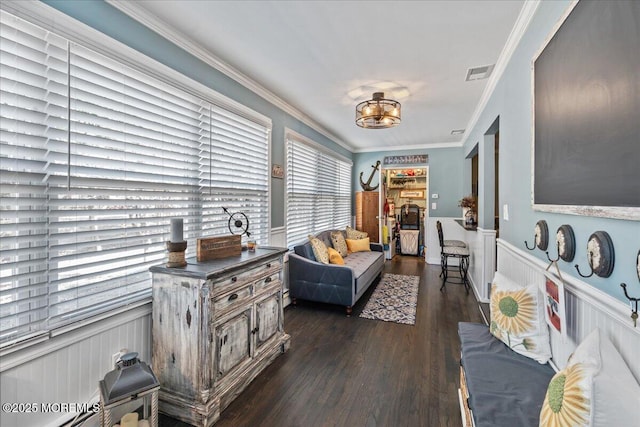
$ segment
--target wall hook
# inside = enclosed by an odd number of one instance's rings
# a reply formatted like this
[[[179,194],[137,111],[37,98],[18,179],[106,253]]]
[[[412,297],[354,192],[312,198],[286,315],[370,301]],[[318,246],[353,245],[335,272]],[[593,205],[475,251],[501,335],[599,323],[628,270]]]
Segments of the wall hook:
[[[610,276],[613,270],[615,261],[615,254],[613,244],[608,233],[603,231],[595,231],[590,237],[587,243],[588,262],[591,272],[588,276],[581,273],[577,264],[575,266],[580,276],[586,278],[595,275],[605,278]]]
[[[592,261],[593,253],[590,251],[589,250],[588,261],[589,267],[591,271],[590,274],[586,275],[585,275],[580,272],[579,265],[575,263],[575,267],[579,275],[584,278],[588,278],[594,275],[594,271],[592,265]]]
[[[560,258],[560,252],[559,247],[560,249],[560,243],[556,241],[557,255],[556,259],[551,259],[549,256],[549,252],[547,251],[545,252],[547,257],[550,262],[557,262]]]
[[[551,259],[549,255],[549,252],[548,251],[544,252],[546,253],[547,258],[549,261],[550,262],[557,262],[560,258],[559,254],[555,259]]]
[[[534,240],[533,247],[529,247],[527,242],[525,239],[525,245],[528,250],[533,250],[537,247],[543,251],[547,250],[548,244],[548,228],[547,224],[545,220],[539,220],[536,224],[534,230]]]
[[[525,239],[525,242],[524,240],[525,246],[528,250],[534,250],[536,248],[535,239],[535,235],[534,238],[534,243],[533,247],[529,247],[528,244],[528,243]]]
[[[558,250],[558,257],[562,259],[567,262],[573,261],[575,254],[575,235],[571,226],[566,224],[559,227],[556,233],[556,242]]]
[[[621,283],[620,285],[623,289],[624,294],[627,299],[629,299],[632,312],[631,317],[634,323],[634,327],[636,327],[636,323],[639,316],[638,313],[638,303],[640,300],[640,298],[634,298],[629,296],[627,292],[626,284],[625,283]]]

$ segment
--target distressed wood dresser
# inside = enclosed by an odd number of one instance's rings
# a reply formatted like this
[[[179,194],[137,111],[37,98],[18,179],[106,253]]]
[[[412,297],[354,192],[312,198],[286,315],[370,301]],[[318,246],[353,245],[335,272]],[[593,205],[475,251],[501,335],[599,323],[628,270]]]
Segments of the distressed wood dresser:
[[[264,247],[252,252],[243,251],[241,255],[207,262],[197,262],[195,258],[189,259],[186,268],[168,268],[163,265],[151,267],[153,295],[152,330],[152,368],[160,383],[159,406],[161,412],[194,425],[206,427],[213,425],[220,418],[220,413],[254,378],[278,356],[289,348],[290,338],[284,331],[282,295],[283,289],[283,257],[288,249]]]

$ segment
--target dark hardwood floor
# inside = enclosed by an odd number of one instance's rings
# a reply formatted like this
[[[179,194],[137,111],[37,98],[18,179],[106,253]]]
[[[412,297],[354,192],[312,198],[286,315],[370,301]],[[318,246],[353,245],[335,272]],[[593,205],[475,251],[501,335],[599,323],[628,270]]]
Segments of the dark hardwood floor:
[[[385,272],[420,276],[416,324],[412,326],[359,318],[359,314],[369,297],[365,294],[357,304],[351,317],[346,317],[342,307],[303,302],[285,309],[285,331],[291,335],[291,348],[260,374],[242,394],[223,411],[216,427],[263,426],[368,426],[462,426],[457,394],[459,370],[459,343],[457,335],[457,321],[482,322],[482,316],[473,293],[467,295],[461,285],[447,284],[446,292],[440,292],[439,266],[427,265],[421,257],[397,256],[386,263]],[[189,425],[161,415],[159,427],[185,427]]]

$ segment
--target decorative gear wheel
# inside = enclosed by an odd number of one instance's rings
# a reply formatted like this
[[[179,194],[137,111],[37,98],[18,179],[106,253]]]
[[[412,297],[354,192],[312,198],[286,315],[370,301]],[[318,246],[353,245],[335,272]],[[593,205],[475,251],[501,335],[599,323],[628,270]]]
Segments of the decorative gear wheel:
[[[247,216],[242,212],[230,213],[227,208],[223,207],[224,212],[229,215],[228,228],[231,234],[238,235],[236,234],[242,235],[246,234],[248,237],[252,234],[248,231],[249,227],[249,220]]]

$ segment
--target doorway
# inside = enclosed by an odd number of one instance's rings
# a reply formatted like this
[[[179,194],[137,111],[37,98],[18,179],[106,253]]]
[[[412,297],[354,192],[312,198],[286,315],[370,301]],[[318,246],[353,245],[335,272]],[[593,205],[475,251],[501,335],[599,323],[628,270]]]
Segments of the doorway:
[[[396,254],[421,256],[426,256],[425,238],[425,226],[428,216],[428,166],[386,166],[380,170],[381,189],[380,194],[380,234],[384,249],[386,259],[392,259]]]

